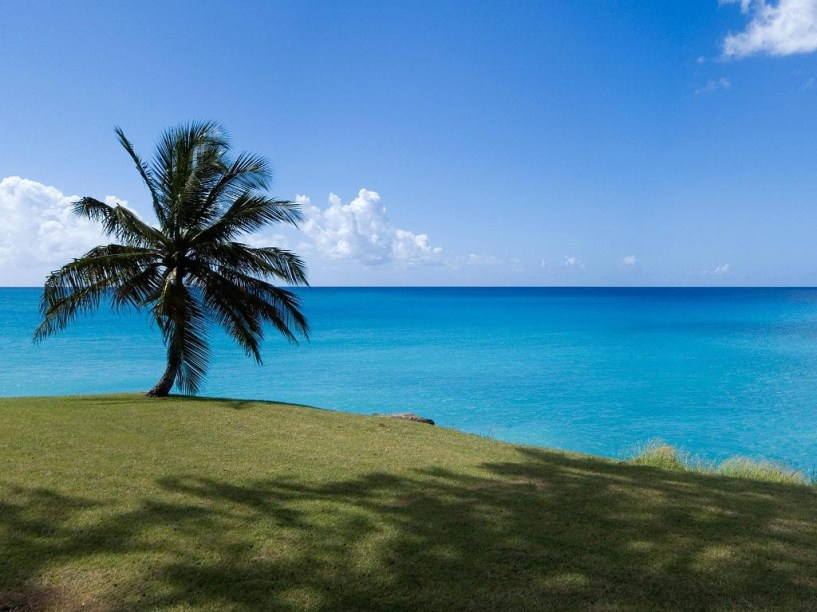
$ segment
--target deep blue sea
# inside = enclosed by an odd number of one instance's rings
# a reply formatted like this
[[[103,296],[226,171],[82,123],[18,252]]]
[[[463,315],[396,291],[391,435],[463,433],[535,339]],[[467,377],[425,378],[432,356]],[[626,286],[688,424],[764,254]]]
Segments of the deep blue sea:
[[[620,457],[655,437],[712,460],[736,454],[782,461],[808,471],[817,467],[817,289],[339,288],[300,289],[313,330],[312,341],[293,346],[271,333],[264,347],[265,366],[256,366],[222,333],[213,330],[211,370],[202,395],[279,400],[366,414],[411,411],[434,419],[439,424],[503,440]],[[149,389],[164,369],[164,350],[158,330],[140,315],[118,316],[104,310],[37,346],[30,336],[38,321],[39,289],[0,289],[0,396],[51,395],[137,391]]]

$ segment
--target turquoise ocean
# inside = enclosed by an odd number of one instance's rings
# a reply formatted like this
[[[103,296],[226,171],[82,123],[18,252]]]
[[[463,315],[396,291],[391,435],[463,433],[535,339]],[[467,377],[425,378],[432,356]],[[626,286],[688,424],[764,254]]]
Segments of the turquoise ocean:
[[[213,329],[211,369],[202,395],[293,402],[364,414],[411,411],[434,419],[438,424],[497,439],[621,458],[655,437],[713,461],[733,454],[775,460],[809,471],[817,467],[817,289],[378,288],[313,288],[299,290],[313,328],[311,341],[294,346],[270,332],[264,347],[264,366],[255,365],[222,333]],[[38,320],[38,288],[4,288],[0,290],[0,396],[60,395],[142,391],[150,387],[163,371],[164,351],[159,333],[141,314],[116,315],[105,309],[37,346],[30,339]]]

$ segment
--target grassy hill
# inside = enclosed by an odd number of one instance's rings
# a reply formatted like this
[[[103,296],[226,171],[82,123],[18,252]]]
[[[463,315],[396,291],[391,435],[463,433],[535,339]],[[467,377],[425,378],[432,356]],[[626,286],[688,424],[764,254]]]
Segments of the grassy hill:
[[[514,446],[435,427],[380,417],[366,417],[274,403],[176,398],[161,400],[122,396],[0,400],[0,610],[58,609],[111,610],[142,608],[235,610],[448,609],[810,609],[817,600],[817,488],[669,471],[536,448]]]

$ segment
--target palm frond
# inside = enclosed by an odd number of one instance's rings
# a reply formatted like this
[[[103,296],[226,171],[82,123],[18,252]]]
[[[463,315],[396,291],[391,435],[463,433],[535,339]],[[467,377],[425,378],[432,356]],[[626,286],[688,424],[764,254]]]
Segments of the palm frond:
[[[252,248],[241,245],[242,249],[248,256],[252,257],[256,274],[270,275],[281,279],[292,285],[308,285],[306,264],[302,258],[290,251],[272,247]]]
[[[97,309],[103,298],[112,297],[114,307],[134,306],[138,308],[142,305],[139,292],[140,285],[132,280],[139,274],[144,272],[155,261],[156,253],[146,249],[121,245],[107,245],[93,248],[82,257],[51,273],[46,280],[39,310],[44,319],[35,331],[34,340],[39,341],[63,329],[80,315],[87,314]],[[125,292],[121,290],[128,281],[134,286]]]
[[[253,357],[256,362],[261,364],[260,343],[263,339],[263,328],[257,316],[245,301],[246,295],[242,289],[229,283],[217,281],[205,284],[202,290],[205,305],[210,315],[236,342],[244,351],[246,355]]]
[[[179,125],[164,132],[158,143],[153,165],[153,174],[157,180],[157,189],[164,219],[163,227],[173,233],[180,232],[186,213],[184,206],[190,203],[190,194],[184,195],[197,162],[207,158],[211,160],[229,149],[229,143],[223,129],[217,122],[205,121]]]
[[[279,223],[295,225],[303,219],[299,204],[291,201],[277,200],[262,195],[246,192],[236,197],[232,205],[224,212],[222,216],[211,225],[192,238],[194,244],[203,244],[231,240],[243,234],[257,231],[270,224]]]
[[[204,203],[199,208],[195,220],[195,227],[200,228],[202,224],[212,223],[225,209],[229,207],[234,199],[245,193],[260,190],[265,190],[268,186],[271,173],[266,160],[262,157],[242,152],[228,167],[224,167],[218,180],[211,188]]]
[[[301,300],[294,292],[278,287],[258,278],[230,270],[223,269],[217,272],[211,270],[209,282],[215,285],[233,285],[235,292],[240,292],[245,307],[251,310],[259,320],[269,322],[291,342],[298,343],[298,333],[308,340],[309,336],[309,326],[305,316],[302,311]],[[215,282],[214,277],[218,278],[219,282]]]
[[[159,248],[167,242],[166,238],[160,231],[141,220],[130,210],[120,205],[112,206],[90,197],[85,197],[73,203],[73,213],[101,223],[105,233],[113,236],[129,245]]]
[[[179,207],[177,222],[186,234],[192,231],[199,230],[218,212],[207,208],[212,190],[219,184],[228,165],[225,161],[226,149],[210,145],[202,145],[195,150],[192,165],[186,169],[187,179],[182,190],[178,195]]]
[[[298,256],[292,252],[274,247],[251,247],[242,243],[234,242],[218,242],[218,243],[203,245],[197,249],[197,255],[208,265],[214,268],[232,270],[236,272],[259,277],[272,277],[282,280],[291,285],[308,285],[306,263]]]
[[[124,148],[135,164],[138,171],[150,194],[154,213],[162,224],[164,212],[160,205],[159,196],[153,173],[148,164],[138,155],[122,129],[118,125],[115,129],[116,136],[122,147]]]

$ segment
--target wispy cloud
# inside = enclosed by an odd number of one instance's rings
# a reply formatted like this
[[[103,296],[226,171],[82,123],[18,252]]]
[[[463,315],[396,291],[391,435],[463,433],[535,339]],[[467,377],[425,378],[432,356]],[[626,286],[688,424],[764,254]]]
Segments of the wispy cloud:
[[[695,95],[700,95],[712,93],[719,90],[731,89],[731,83],[726,77],[721,77],[718,79],[711,79],[704,85],[695,90]]]
[[[504,265],[507,261],[492,255],[481,255],[472,253],[465,257],[457,257],[455,263],[461,262],[469,265],[490,266],[495,266]],[[516,259],[512,261],[516,264]]]
[[[637,265],[638,261],[635,255],[630,255],[624,257],[621,262],[624,267],[631,268]]]
[[[713,273],[717,275],[721,275],[728,274],[730,271],[730,265],[729,263],[725,263],[720,265],[716,266]]]
[[[577,270],[584,269],[585,265],[581,260],[574,256],[565,256],[561,262],[562,267],[569,269],[573,269]]]
[[[738,33],[727,35],[723,42],[723,52],[725,56],[739,58],[757,54],[765,54],[779,56],[817,52],[817,0],[780,0],[775,4],[765,0],[720,0],[720,4],[739,4],[741,12],[749,16],[750,20],[745,29]]]

